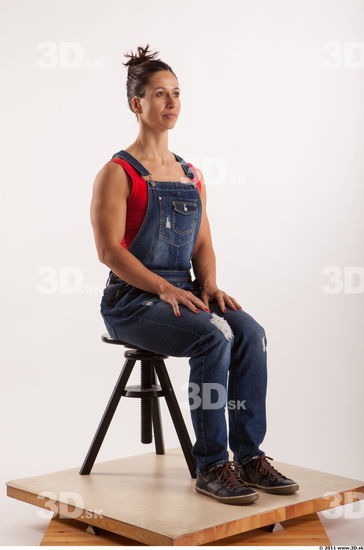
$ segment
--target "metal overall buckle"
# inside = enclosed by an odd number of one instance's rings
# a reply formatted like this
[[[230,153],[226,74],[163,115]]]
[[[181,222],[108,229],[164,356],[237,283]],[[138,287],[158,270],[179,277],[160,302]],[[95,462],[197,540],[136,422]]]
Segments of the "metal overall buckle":
[[[153,186],[154,188],[156,184],[153,179],[151,174],[147,174],[147,175],[141,177],[146,180],[144,181],[149,181]]]

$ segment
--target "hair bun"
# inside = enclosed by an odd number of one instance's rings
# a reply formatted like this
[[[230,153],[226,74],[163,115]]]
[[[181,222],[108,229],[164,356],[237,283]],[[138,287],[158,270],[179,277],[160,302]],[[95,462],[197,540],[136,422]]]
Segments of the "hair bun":
[[[155,58],[159,52],[149,52],[149,44],[144,47],[137,47],[137,53],[127,53],[124,55],[130,59],[122,64],[128,66],[126,84],[128,104],[130,109],[136,116],[138,120],[138,113],[134,111],[133,98],[141,98],[145,97],[146,89],[150,82],[152,75],[160,71],[167,71],[171,73],[177,78],[171,66],[164,62],[159,58]]]
[[[158,51],[153,53],[148,53],[149,45],[148,43],[145,48],[141,47],[137,47],[138,53],[139,54],[135,54],[134,55],[132,51],[131,54],[126,53],[125,56],[130,58],[126,63],[122,63],[126,66],[129,66],[129,68],[136,65],[149,61],[153,60],[155,56],[159,53]]]

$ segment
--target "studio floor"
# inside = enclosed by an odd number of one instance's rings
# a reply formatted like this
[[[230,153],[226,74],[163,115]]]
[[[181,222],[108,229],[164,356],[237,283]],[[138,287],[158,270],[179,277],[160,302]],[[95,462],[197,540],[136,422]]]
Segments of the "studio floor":
[[[90,475],[79,475],[79,467],[26,478],[13,479],[6,482],[8,497],[15,499],[24,507],[35,506],[49,514],[38,542],[29,544],[56,545],[70,544],[77,545],[213,545],[217,544],[232,545],[274,545],[274,540],[280,545],[319,545],[336,544],[330,535],[330,518],[324,513],[335,509],[339,511],[352,503],[364,498],[364,481],[338,476],[277,461],[271,461],[274,466],[299,483],[300,489],[292,495],[274,495],[258,490],[260,498],[252,504],[240,505],[226,505],[199,494],[194,489],[195,481],[189,473],[180,447],[166,450],[166,455],[157,455],[151,452],[95,464]]]

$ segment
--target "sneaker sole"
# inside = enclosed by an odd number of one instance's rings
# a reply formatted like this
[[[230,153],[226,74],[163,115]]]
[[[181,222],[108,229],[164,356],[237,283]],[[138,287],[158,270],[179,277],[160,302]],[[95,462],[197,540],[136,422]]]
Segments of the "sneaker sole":
[[[257,488],[266,492],[276,494],[291,494],[298,490],[299,489],[299,485],[297,484],[285,485],[286,486],[268,488],[260,485],[244,481],[245,484],[251,487]]]
[[[209,492],[203,490],[197,487],[195,487],[196,492],[203,494],[221,502],[229,504],[240,504],[249,503],[253,502],[259,498],[259,496],[257,492],[251,494],[232,497],[220,497]]]

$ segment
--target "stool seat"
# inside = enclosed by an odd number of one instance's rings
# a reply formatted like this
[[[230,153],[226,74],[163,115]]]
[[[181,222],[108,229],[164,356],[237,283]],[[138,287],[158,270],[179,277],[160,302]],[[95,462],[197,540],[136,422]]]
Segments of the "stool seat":
[[[143,349],[139,347],[128,343],[119,339],[111,337],[108,333],[103,333],[101,337],[101,340],[106,343],[114,344],[119,345],[123,345],[128,348],[141,349]],[[149,352],[146,350],[142,350],[148,353],[152,353],[154,352]]]
[[[106,343],[120,345],[122,345],[128,348],[134,349],[139,351],[138,357],[133,352],[133,358],[141,358],[140,354],[143,354],[143,358],[147,359],[148,358],[158,359],[158,358],[162,359],[170,357],[168,355],[160,354],[150,351],[144,349],[140,347],[126,342],[116,338],[111,337],[107,332],[101,335],[101,340]]]
[[[79,473],[86,476],[90,473],[121,397],[140,398],[141,408],[141,443],[152,443],[154,432],[156,454],[165,454],[159,402],[160,397],[164,397],[174,424],[186,461],[191,477],[197,478],[195,460],[192,454],[192,444],[171,383],[164,361],[169,356],[144,349],[134,344],[112,337],[107,333],[102,333],[101,340],[106,343],[125,346],[124,356],[126,360],[95,435]],[[127,382],[137,360],[141,363],[141,385],[126,386]],[[157,384],[156,376],[157,376],[161,385]]]

